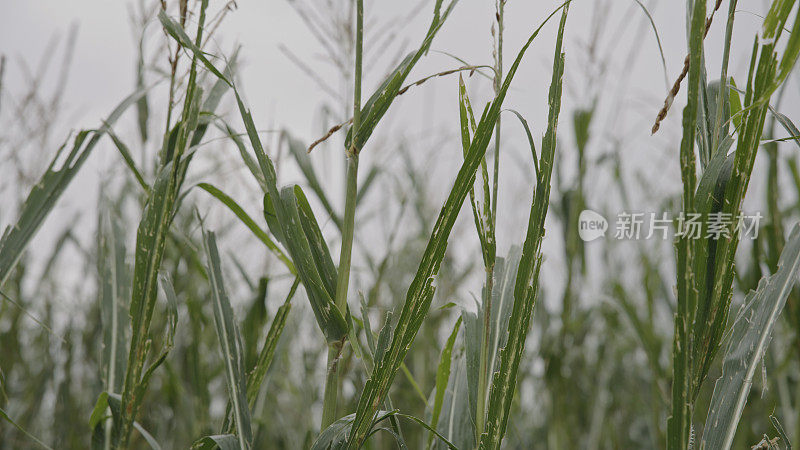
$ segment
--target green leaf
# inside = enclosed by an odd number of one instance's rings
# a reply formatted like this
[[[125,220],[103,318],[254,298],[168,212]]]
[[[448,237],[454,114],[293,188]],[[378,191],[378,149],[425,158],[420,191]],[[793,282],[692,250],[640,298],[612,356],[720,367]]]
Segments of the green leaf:
[[[167,15],[165,10],[160,9],[158,16],[159,20],[167,33],[180,43],[182,47],[186,48],[192,51],[194,56],[201,61],[203,65],[219,79],[229,86],[233,86],[232,82],[209,61],[205,53],[195,44],[180,25]]]
[[[342,450],[347,448],[347,437],[352,428],[355,417],[354,413],[337,420],[324,430],[319,435],[312,445],[311,450]],[[387,411],[381,411],[376,414],[375,420],[370,422],[370,431],[376,425],[393,414],[393,412]]]
[[[177,297],[170,277],[168,273],[160,270],[159,275],[159,284],[163,291],[167,302],[166,309],[166,317],[167,327],[165,331],[165,348],[162,353],[168,353],[171,348],[173,347],[175,334],[177,330],[178,314],[178,306]]]
[[[92,449],[106,449],[105,442],[109,435],[116,437],[118,433],[118,429],[114,426],[113,430],[107,426],[121,420],[121,398],[119,394],[108,393],[104,391],[99,395],[92,412],[89,421],[89,426],[92,431]],[[147,443],[152,450],[161,450],[160,446],[153,436],[137,422],[133,422],[133,428],[137,430]],[[110,418],[114,418],[113,422],[107,422]]]
[[[236,215],[243,224],[271,251],[283,262],[292,274],[297,273],[292,262],[269,236],[244,210],[235,200],[213,185],[206,183],[200,183],[196,185],[204,190],[221,202],[232,212]]]
[[[442,404],[442,410],[437,429],[445,437],[459,448],[472,448],[475,444],[474,422],[471,416],[471,409],[468,390],[466,371],[466,362],[463,352],[453,358],[451,374],[448,381]],[[441,449],[443,445],[437,444],[434,448]]]
[[[127,332],[130,318],[125,307],[130,295],[130,282],[129,267],[126,261],[126,251],[123,232],[117,217],[110,212],[102,215],[100,230],[100,254],[98,268],[100,279],[101,315],[103,323],[103,374],[105,381],[105,389],[109,392],[121,392],[125,372],[127,345]]]
[[[336,342],[347,336],[348,324],[333,302],[336,282],[336,271],[318,225],[299,186],[289,186],[282,189],[280,201],[274,203],[276,218],[281,227],[281,232],[285,238],[284,243],[296,266],[298,276],[302,281],[308,295],[316,319],[328,342]]]
[[[109,126],[107,133],[120,153],[126,165],[134,176],[136,180],[145,192],[148,192],[150,188],[148,184],[144,179],[133,158],[126,144],[120,139],[116,135]]]
[[[485,428],[480,436],[479,449],[498,449],[506,431],[511,404],[516,388],[519,367],[523,354],[537,293],[539,272],[541,265],[541,245],[545,230],[545,221],[549,204],[550,184],[555,155],[558,118],[560,113],[564,66],[563,37],[570,4],[565,4],[557,33],[552,78],[549,93],[549,109],[547,130],[543,140],[539,166],[541,172],[537,182],[531,207],[527,232],[516,276],[513,307],[509,321],[507,341],[501,352],[499,369],[491,374],[491,383]]]
[[[742,122],[741,114],[742,106],[740,97],[739,92],[733,79],[731,77],[729,87],[730,85],[729,93],[730,97],[729,101],[730,105],[730,114],[731,120],[733,123],[736,130],[740,129]]]
[[[230,400],[232,405],[232,411],[239,446],[237,448],[244,450],[249,449],[252,441],[252,433],[250,423],[250,414],[246,394],[244,355],[239,332],[225,288],[215,236],[213,232],[204,232],[204,239],[205,249],[207,256],[208,274],[212,289],[214,309],[214,318],[217,334],[222,351]]]
[[[434,281],[445,253],[449,236],[462,205],[475,179],[475,173],[486,152],[497,119],[501,111],[504,99],[525,52],[541,30],[543,24],[530,37],[519,53],[511,67],[495,99],[487,109],[477,127],[469,149],[452,188],[436,222],[416,274],[410,286],[393,334],[392,342],[381,360],[377,361],[372,374],[365,385],[358,403],[355,420],[348,441],[349,448],[354,449],[359,447],[366,437],[369,429],[369,421],[373,417],[386,394],[428,311],[435,291]],[[545,22],[564,6],[562,5],[547,18]],[[555,144],[554,134],[551,145]]]
[[[461,316],[464,322],[464,358],[468,403],[469,407],[467,412],[471,423],[477,423],[477,414],[478,392],[479,388],[481,347],[483,330],[483,326],[481,306],[477,300],[475,300],[476,312],[463,308]]]
[[[283,198],[296,204],[303,230],[309,242],[310,248],[314,261],[322,279],[332,297],[334,296],[336,287],[337,271],[330,254],[329,250],[313,212],[303,191],[298,185],[291,187],[285,187],[282,192]]]
[[[693,382],[697,390],[705,378],[711,362],[716,354],[716,344],[726,324],[729,289],[718,293],[714,289],[717,278],[729,274],[723,267],[725,262],[718,252],[718,245],[722,239],[707,238],[712,215],[722,213],[725,193],[732,174],[735,155],[727,155],[727,148],[723,147],[715,154],[699,182],[694,202],[702,222],[700,239],[696,239],[693,271],[695,279],[695,294],[697,298],[692,332],[695,337],[694,360],[696,367],[693,377]],[[727,138],[728,145],[732,142]]]
[[[675,330],[673,342],[673,377],[671,407],[672,411],[667,423],[667,450],[686,450],[690,435],[691,419],[690,399],[692,382],[690,361],[691,357],[690,340],[690,330],[692,322],[692,312],[695,306],[693,294],[694,284],[691,262],[694,256],[694,240],[683,237],[678,239],[677,246],[677,311],[675,317]],[[683,186],[682,205],[684,213],[693,213],[696,184],[696,161],[694,147],[697,131],[698,106],[700,98],[701,78],[704,72],[703,43],[706,15],[706,0],[695,0],[689,16],[689,70],[687,94],[688,101],[683,111],[682,126],[683,130],[679,156]]]
[[[785,115],[770,108],[770,109],[774,116],[785,130],[789,133],[791,140],[794,141],[797,146],[800,147],[800,131],[791,120]]]
[[[433,19],[426,36],[418,49],[414,52],[409,53],[404,59],[370,97],[361,110],[360,120],[355,141],[353,143],[352,128],[348,131],[344,146],[348,149],[354,146],[359,152],[371,135],[375,128],[397,96],[405,80],[415,65],[423,55],[427,53],[435,36],[456,4],[458,0],[451,1],[442,13],[441,10],[443,0],[436,0]]]
[[[124,112],[144,94],[145,90],[139,90],[124,99],[103,122],[104,126],[97,130],[85,130],[78,133],[74,139],[72,148],[63,160],[61,158],[66,142],[56,153],[47,169],[31,191],[22,206],[18,220],[14,225],[6,228],[0,240],[0,287],[5,283],[24,250],[69,184],[81,168],[101,138]]]
[[[439,419],[444,402],[446,392],[451,371],[452,353],[456,338],[463,319],[459,317],[455,324],[451,333],[442,350],[439,363],[436,374],[435,397],[431,416],[430,427],[437,430]],[[433,435],[430,435],[427,444],[429,449],[433,441]]]
[[[667,69],[663,50],[662,45],[658,31],[655,23],[649,11],[643,3],[639,0],[634,0],[638,5],[646,16],[649,22],[651,28],[656,39],[657,44],[662,64],[665,80],[668,84],[667,73]]]
[[[221,450],[239,450],[238,440],[236,436],[232,434],[226,434],[224,435],[213,435],[204,437],[193,443],[191,449],[194,450],[214,450],[218,448]]]
[[[233,142],[237,148],[239,154],[245,165],[265,192],[267,189],[266,181],[257,163],[249,153],[238,133],[235,132],[228,124],[223,121],[222,125],[218,127],[227,134],[227,135]]]
[[[576,125],[579,123],[587,127],[579,129],[576,128],[576,139],[579,148],[583,148],[588,140],[588,125],[591,120],[592,111],[581,111],[576,114]],[[513,113],[518,119],[523,127],[526,134],[534,163],[534,167],[537,179],[539,178],[538,156],[536,150],[535,144],[528,122],[517,110],[509,109],[508,111]]]
[[[34,442],[43,448],[52,450],[52,449],[19,425],[11,419],[7,413],[0,407],[0,418],[6,421]]]
[[[490,266],[490,260],[494,252],[487,239],[487,220],[491,206],[491,201],[490,190],[488,184],[488,173],[485,158],[481,162],[481,172],[483,183],[484,202],[482,210],[477,203],[474,186],[470,187],[469,195],[470,203],[476,228],[480,243],[483,258],[485,266]],[[461,139],[464,156],[468,153],[471,142],[471,130],[474,131],[475,125],[474,116],[466,86],[461,75],[459,77],[459,111],[461,131]]]
[[[458,448],[446,438],[423,420],[415,416],[405,414],[395,411],[391,417],[399,417],[407,419],[421,426],[430,432],[429,436],[436,437],[445,445],[451,450],[458,450]]]
[[[296,139],[287,132],[283,132],[282,136],[286,141],[290,151],[298,165],[309,186],[320,201],[327,214],[341,231],[342,225],[341,219],[336,213],[321,185],[314,169],[305,144]]]
[[[495,279],[494,283],[491,317],[490,316],[488,374],[493,375],[498,369],[501,349],[506,345],[508,337],[508,326],[511,316],[514,299],[515,282],[521,255],[521,248],[512,245],[506,258],[498,258],[494,273]]]
[[[291,308],[291,301],[299,283],[299,278],[296,278],[285,301],[282,306],[278,308],[269,330],[255,366],[248,377],[247,384],[247,394],[248,404],[253,407],[264,379],[274,357],[275,349],[286,323],[286,319]]]
[[[756,79],[764,86],[764,91],[757,98],[758,103],[766,103],[774,92],[779,88],[790,74],[800,54],[800,11],[796,14],[794,24],[782,56],[779,63],[777,59],[777,55],[774,51],[776,42],[784,30],[784,26],[794,5],[793,1],[774,0],[764,21],[762,32],[764,45],[762,46],[765,50],[761,55],[767,54],[771,62],[771,72],[769,78]]]
[[[153,436],[138,423],[139,422],[134,422],[134,428],[140,433],[152,450],[161,450],[160,446]]]
[[[347,448],[347,436],[352,427],[355,416],[351,414],[336,421],[323,431],[318,437],[312,445],[311,450],[341,450]],[[411,420],[429,431],[440,439],[452,450],[457,450],[457,448],[438,432],[422,420],[414,416],[402,414],[395,410],[391,411],[379,411],[371,424],[367,438],[380,431],[385,431],[390,433],[395,439],[401,449],[406,448],[401,436],[400,436],[392,429],[379,426],[384,420],[399,417]]]
[[[99,258],[98,267],[100,287],[101,313],[103,332],[103,369],[104,387],[107,392],[121,392],[123,385],[126,368],[127,345],[128,341],[127,331],[130,325],[130,320],[125,307],[130,296],[131,283],[127,261],[123,234],[117,217],[106,207],[99,224]],[[104,421],[104,428],[95,430],[96,417],[94,412],[89,424],[95,432],[93,438],[93,447],[106,449],[111,447],[113,441],[112,430],[114,424],[110,421]]]
[[[722,366],[722,374],[716,382],[703,435],[702,446],[709,449],[727,449],[731,447],[738,423],[744,409],[757,367],[764,357],[773,331],[791,290],[795,283],[800,264],[800,225],[796,225],[792,231],[780,258],[777,272],[768,278],[762,278],[756,291],[752,291],[747,296],[741,309],[737,315],[729,334],[729,343]]]
[[[512,246],[509,250],[507,258],[497,258],[495,265],[490,316],[488,322],[485,317],[485,307],[481,304],[476,305],[477,314],[466,310],[462,311],[465,327],[465,349],[468,389],[470,405],[470,418],[477,423],[477,415],[480,392],[484,395],[484,405],[488,403],[489,389],[488,382],[499,367],[500,350],[506,345],[508,334],[508,326],[514,300],[515,281],[520,260],[520,247]],[[489,323],[486,359],[486,367],[487,384],[482,391],[480,383],[481,369],[482,343],[484,335],[484,326]],[[480,299],[485,299],[487,294],[485,285]]]

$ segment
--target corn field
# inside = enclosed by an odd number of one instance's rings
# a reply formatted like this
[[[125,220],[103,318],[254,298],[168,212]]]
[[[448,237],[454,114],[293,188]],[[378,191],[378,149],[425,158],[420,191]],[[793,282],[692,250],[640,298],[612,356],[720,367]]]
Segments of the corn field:
[[[800,79],[795,68],[800,52],[800,8],[795,0],[557,0],[419,0],[411,2],[348,0],[132,0],[116,6],[90,1],[54,5],[35,1],[2,3],[0,50],[0,409],[0,449],[621,449],[789,449],[800,444],[800,191]],[[83,39],[83,22],[68,26],[58,8],[72,8],[93,31]],[[122,76],[128,90],[109,94]],[[116,25],[127,20],[132,38]],[[114,105],[96,117],[96,105]],[[45,31],[58,16],[58,29]]]

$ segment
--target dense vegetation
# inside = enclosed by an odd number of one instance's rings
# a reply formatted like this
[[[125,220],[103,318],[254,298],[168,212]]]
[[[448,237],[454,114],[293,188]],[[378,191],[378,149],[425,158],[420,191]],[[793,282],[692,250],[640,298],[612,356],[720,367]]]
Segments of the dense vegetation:
[[[453,68],[426,76],[415,69],[453,19],[458,0],[419,3],[430,25],[376,87],[365,84],[365,10],[379,4],[352,0],[345,5],[295,6],[347,85],[336,114],[326,105],[326,133],[303,140],[287,129],[259,130],[237,71],[247,43],[224,55],[211,43],[221,21],[236,12],[235,3],[181,0],[144,6],[133,12],[143,37],[165,41],[150,55],[139,45],[136,89],[94,128],[73,133],[57,148],[49,148],[62,94],[45,99],[37,81],[22,95],[3,92],[4,58],[0,59],[0,99],[13,98],[13,113],[2,112],[0,155],[5,161],[2,221],[9,222],[0,242],[0,448],[418,448],[668,448],[789,448],[800,441],[800,290],[794,286],[800,264],[800,134],[782,100],[797,79],[794,70],[800,51],[800,8],[791,0],[772,0],[759,20],[743,80],[729,75],[739,2],[687,0],[687,52],[682,74],[676,74],[661,111],[652,111],[654,134],[671,126],[680,139],[668,147],[682,190],[650,185],[647,199],[668,214],[675,240],[606,238],[588,244],[580,238],[581,212],[593,205],[607,217],[642,208],[629,194],[649,184],[637,179],[621,148],[593,152],[603,135],[596,106],[615,93],[598,90],[585,108],[562,112],[573,49],[564,37],[573,12],[589,2],[569,1],[531,20],[529,37],[521,48],[504,48],[504,18],[514,2],[495,0],[491,64],[471,64],[452,55]],[[450,178],[432,177],[414,167],[415,146],[432,145],[412,135],[381,141],[379,124],[403,112],[398,97],[419,95],[425,89],[450,89],[453,107],[461,153],[447,156]],[[112,148],[123,177],[99,179],[100,198],[89,242],[56,208],[75,180],[94,180],[83,168],[99,147]],[[531,125],[522,112],[507,108],[528,50],[548,34],[553,44],[547,97],[539,102],[547,123]],[[516,206],[527,220],[507,248],[498,248],[499,202],[512,186],[526,193]],[[527,145],[531,160],[518,162],[525,177],[500,176],[506,136],[514,133]],[[322,151],[342,159],[344,186],[334,184],[317,159]],[[662,44],[646,1],[631,0],[648,33]],[[685,230],[688,216],[729,218],[721,230],[704,221],[695,236]],[[750,210],[761,211],[759,233],[745,238],[739,218]],[[63,221],[63,233],[39,245],[44,220]],[[361,155],[383,150],[402,162],[391,166]],[[722,47],[718,68],[705,60],[712,38]],[[52,310],[68,296],[81,299],[66,317]],[[594,194],[600,174],[612,180],[601,202]],[[20,156],[32,146],[51,160],[45,163]],[[483,288],[471,297],[461,286],[478,277]],[[475,89],[476,79],[490,80],[491,92]],[[724,34],[708,33],[713,23],[724,23]],[[68,250],[70,273],[59,273]],[[558,125],[567,120],[569,136]]]

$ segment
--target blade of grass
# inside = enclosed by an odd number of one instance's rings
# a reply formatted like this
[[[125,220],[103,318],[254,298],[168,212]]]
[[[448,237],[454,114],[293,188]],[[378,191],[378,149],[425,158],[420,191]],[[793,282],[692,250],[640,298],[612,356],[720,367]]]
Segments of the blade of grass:
[[[347,334],[347,323],[333,301],[336,271],[318,225],[299,186],[289,186],[282,189],[279,202],[273,202],[282,230],[286,247],[296,265],[297,272],[304,285],[317,321],[329,343],[340,342]]]

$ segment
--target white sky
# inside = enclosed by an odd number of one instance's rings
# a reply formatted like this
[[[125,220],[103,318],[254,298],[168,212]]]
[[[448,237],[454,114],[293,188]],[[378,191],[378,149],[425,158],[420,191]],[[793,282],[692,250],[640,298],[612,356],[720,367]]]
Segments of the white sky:
[[[587,106],[596,95],[600,100],[589,155],[591,161],[619,146],[635,188],[635,172],[658,192],[677,191],[679,184],[677,149],[682,98],[678,99],[658,135],[651,137],[649,130],[666,94],[665,78],[655,38],[646,18],[634,0],[575,0],[571,7],[565,41],[566,63],[564,96],[559,133],[567,152],[574,147],[571,131],[572,112],[578,107]],[[71,23],[78,23],[79,31],[71,73],[64,95],[69,121],[60,125],[59,143],[70,129],[93,127],[133,88],[137,40],[128,15],[134,1],[85,0],[0,0],[0,51],[8,60],[3,89],[14,96],[24,84],[19,60],[35,66],[53,35],[65,36]],[[260,129],[287,128],[307,142],[319,137],[323,128],[319,108],[322,101],[335,102],[279,49],[284,45],[337,90],[342,87],[322,55],[322,49],[287,0],[238,0],[238,8],[229,14],[216,36],[218,46],[210,51],[229,54],[235,43],[242,45],[239,79]],[[453,178],[461,152],[458,139],[457,76],[452,75],[413,89],[395,103],[364,153],[362,168],[369,165],[369,158],[388,158],[379,148],[400,136],[410,137],[437,134],[445,137],[439,145],[419,147],[419,165],[435,162],[437,177],[430,180],[435,194],[434,204],[441,204]],[[504,115],[504,142],[508,144],[508,157],[501,158],[502,190],[509,190],[501,203],[499,241],[502,254],[510,244],[522,242],[528,207],[530,186],[529,151],[521,127],[511,115]],[[557,18],[547,25],[528,52],[513,84],[505,107],[519,110],[529,121],[539,146],[545,126]],[[492,64],[490,28],[494,19],[494,0],[461,0],[433,43],[432,49],[454,54],[474,64]],[[681,70],[685,53],[684,2],[676,0],[643,0],[650,8],[663,45],[670,84]],[[531,31],[558,5],[557,1],[507,0],[504,61],[506,69]],[[379,83],[399,46],[410,50],[419,43],[429,23],[433,0],[423,3],[422,10],[386,49],[367,48],[365,99]],[[730,73],[738,80],[744,80],[753,39],[761,19],[748,12],[737,13]],[[367,43],[401,12],[418,1],[366,0]],[[337,144],[316,150],[312,156],[325,181],[335,186],[341,182],[340,140]],[[723,5],[706,42],[709,78],[718,77],[726,11]],[[67,195],[60,206],[65,211],[96,206],[97,180],[78,180],[67,192],[90,195]],[[408,81],[458,66],[450,57],[431,52],[414,70]],[[603,190],[608,186],[608,174],[599,171],[590,177],[590,206],[601,209],[608,206]],[[474,105],[489,101],[490,86],[475,75],[468,81]],[[90,167],[100,178],[109,162],[119,163],[108,143]],[[599,72],[587,52],[595,47],[606,72],[593,82],[588,75]],[[764,1],[741,0],[738,9],[758,13],[764,10]],[[602,35],[592,40],[592,27],[598,10],[606,22]],[[131,115],[119,134],[136,141]],[[784,113],[796,119],[797,101],[785,101]],[[3,227],[10,220],[7,203],[0,202],[0,217]],[[163,105],[153,102],[155,120],[161,120]],[[632,62],[626,62],[630,50],[639,47],[639,54]],[[163,36],[148,40],[147,47],[151,52]],[[790,85],[790,98],[797,100],[797,84]],[[640,211],[651,208],[643,193]],[[50,220],[44,230],[64,227]],[[338,206],[340,194],[334,189],[329,192]],[[149,24],[151,35],[159,28],[156,22]],[[242,128],[234,113],[230,122]],[[258,200],[248,206],[255,214]],[[213,10],[223,3],[211,0]],[[56,148],[45,148],[44,154],[51,154]],[[460,226],[473,226],[463,219]],[[92,217],[85,224],[93,227]]]

